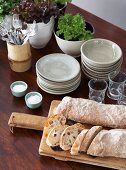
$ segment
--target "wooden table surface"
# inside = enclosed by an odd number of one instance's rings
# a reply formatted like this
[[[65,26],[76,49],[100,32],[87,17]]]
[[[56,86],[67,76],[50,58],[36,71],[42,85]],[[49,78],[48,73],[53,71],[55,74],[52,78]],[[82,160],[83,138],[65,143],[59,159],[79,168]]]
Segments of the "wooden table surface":
[[[51,40],[48,44],[44,49],[36,50],[38,49],[32,49],[32,67],[29,71],[22,73],[18,73],[11,71],[8,60],[7,53],[6,43],[0,40],[0,170],[60,170],[98,170],[109,169],[107,168],[99,167],[95,166],[72,162],[65,162],[53,159],[49,157],[39,156],[38,151],[39,146],[42,135],[41,131],[30,130],[17,128],[14,129],[14,135],[9,130],[8,125],[8,121],[10,116],[13,111],[27,113],[36,115],[47,116],[49,110],[50,104],[52,100],[61,100],[65,95],[56,96],[58,95],[52,95],[45,92],[40,89],[37,85],[36,81],[35,64],[38,59],[43,56],[52,53],[61,52],[61,50],[59,49],[53,36]],[[89,22],[94,26],[95,32],[95,37],[99,38],[103,38],[111,40],[115,42],[122,48],[124,60],[122,66],[122,70],[126,72],[126,61],[125,57],[126,53],[126,32],[123,30],[83,10],[71,4],[69,4],[67,8],[67,12],[75,14],[76,13],[81,13],[85,18]],[[11,93],[9,88],[11,83],[18,80],[24,80],[28,85],[28,91],[36,91],[40,92],[43,96],[43,101],[42,105],[39,109],[33,110],[28,109],[25,103],[24,98],[19,98],[13,97]],[[78,89],[68,95],[73,97],[77,97],[88,98],[88,88],[87,84],[89,80],[83,73],[82,75],[82,80],[80,85]],[[114,102],[106,97],[105,99],[105,103],[112,103]]]

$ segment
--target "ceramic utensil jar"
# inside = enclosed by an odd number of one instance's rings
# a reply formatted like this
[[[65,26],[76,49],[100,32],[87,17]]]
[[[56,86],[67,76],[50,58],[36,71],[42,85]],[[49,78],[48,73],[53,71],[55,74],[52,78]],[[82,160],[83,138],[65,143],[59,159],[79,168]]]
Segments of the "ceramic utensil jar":
[[[9,63],[12,70],[16,72],[24,72],[28,70],[29,68],[30,70],[31,64],[31,51],[30,46],[28,42],[25,43],[21,45],[16,45],[9,43],[7,43],[8,55]]]

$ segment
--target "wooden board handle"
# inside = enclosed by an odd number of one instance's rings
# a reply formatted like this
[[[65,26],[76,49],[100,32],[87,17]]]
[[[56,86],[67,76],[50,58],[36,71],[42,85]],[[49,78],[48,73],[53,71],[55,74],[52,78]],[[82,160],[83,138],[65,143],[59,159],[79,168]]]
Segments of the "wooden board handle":
[[[40,130],[42,131],[44,127],[45,122],[47,119],[47,117],[44,117],[35,115],[27,114],[23,113],[13,112],[11,115],[9,120],[8,123],[9,126],[11,131],[13,132],[13,127],[27,128],[28,129]]]

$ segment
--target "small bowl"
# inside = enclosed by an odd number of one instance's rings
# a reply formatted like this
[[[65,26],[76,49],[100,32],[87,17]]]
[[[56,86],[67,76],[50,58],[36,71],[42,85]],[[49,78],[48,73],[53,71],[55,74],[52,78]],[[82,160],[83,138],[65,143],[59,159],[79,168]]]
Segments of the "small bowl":
[[[17,81],[13,82],[10,86],[11,91],[13,95],[13,96],[17,97],[21,97],[25,95],[27,90],[28,86],[24,81]]]
[[[30,92],[26,94],[25,97],[25,102],[27,106],[31,109],[35,109],[41,106],[42,102],[42,95],[40,93],[36,92]]]

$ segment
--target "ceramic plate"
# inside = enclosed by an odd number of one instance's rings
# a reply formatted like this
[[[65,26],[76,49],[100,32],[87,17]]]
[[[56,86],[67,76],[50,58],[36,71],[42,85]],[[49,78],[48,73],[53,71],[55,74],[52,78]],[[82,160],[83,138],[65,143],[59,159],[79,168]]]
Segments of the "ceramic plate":
[[[53,54],[47,55],[39,59],[36,64],[36,69],[40,75],[46,79],[53,81],[58,82],[68,81],[72,79],[78,75],[80,71],[80,65],[78,61],[74,58],[71,56],[65,54],[59,53],[55,53]]]
[[[63,85],[67,85],[74,82],[78,79],[79,76],[80,78],[81,73],[81,69],[78,75],[72,79],[67,81],[62,81],[58,82],[49,80],[45,78],[41,75],[40,74],[36,69],[36,75],[40,77],[43,81],[51,85],[61,85],[59,86]]]
[[[70,90],[66,89],[68,90],[58,91],[52,90],[45,87],[41,85],[38,79],[37,80],[37,84],[39,87],[40,88],[44,91],[51,94],[60,95],[69,93],[77,89],[80,84],[81,81],[80,81],[75,85],[77,86],[73,86],[75,87],[68,89]]]
[[[75,81],[70,83],[70,81],[68,84],[64,84],[62,83],[58,84],[54,83],[56,84],[51,84],[48,82],[47,82],[38,75],[40,74],[37,74],[37,77],[40,83],[44,85],[45,87],[55,90],[59,89],[60,90],[66,90],[66,89],[74,87],[77,82],[81,80],[81,73],[80,75]]]

